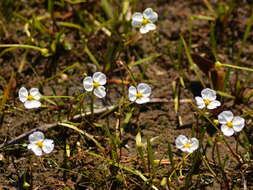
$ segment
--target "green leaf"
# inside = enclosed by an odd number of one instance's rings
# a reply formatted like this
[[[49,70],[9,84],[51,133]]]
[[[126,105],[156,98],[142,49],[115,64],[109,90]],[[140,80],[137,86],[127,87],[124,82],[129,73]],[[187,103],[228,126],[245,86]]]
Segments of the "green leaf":
[[[129,64],[128,66],[131,67],[142,64],[143,63],[149,61],[162,55],[162,54],[157,53],[155,54],[154,54],[150,56],[146,57],[135,62]]]

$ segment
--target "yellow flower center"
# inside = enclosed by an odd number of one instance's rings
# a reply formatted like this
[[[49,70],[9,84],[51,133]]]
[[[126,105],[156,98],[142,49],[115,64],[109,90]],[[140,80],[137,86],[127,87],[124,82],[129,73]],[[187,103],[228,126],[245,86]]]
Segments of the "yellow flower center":
[[[192,144],[188,143],[187,143],[183,145],[185,149],[186,148],[191,148],[192,146]]]
[[[136,93],[136,98],[139,99],[143,97],[143,94],[141,93]]]
[[[226,125],[230,128],[232,128],[233,127],[233,123],[231,122],[227,122]]]
[[[144,18],[142,22],[142,25],[145,25],[149,23],[150,21],[148,19]]]
[[[100,83],[96,82],[93,82],[93,87],[96,88],[100,86]]]
[[[34,97],[32,95],[28,95],[27,99],[30,100],[34,100]]]
[[[209,105],[211,102],[210,100],[206,99],[202,100],[204,101],[205,105]]]
[[[43,146],[43,141],[39,141],[35,144],[39,147],[42,148]]]

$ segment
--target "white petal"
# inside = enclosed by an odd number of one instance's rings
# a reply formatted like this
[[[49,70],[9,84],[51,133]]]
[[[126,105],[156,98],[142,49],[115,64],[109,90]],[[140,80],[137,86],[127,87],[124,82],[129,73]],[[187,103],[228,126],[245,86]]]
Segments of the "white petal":
[[[144,18],[145,18],[152,22],[153,23],[157,21],[158,19],[158,14],[151,9],[152,8],[148,8],[144,10],[143,14]]]
[[[43,141],[44,139],[45,138],[43,133],[39,131],[37,131],[35,132],[31,134],[30,134],[28,138],[29,138],[29,142],[31,143],[35,143],[39,141]]]
[[[38,146],[35,144],[28,144],[27,148],[30,149],[34,148],[32,147],[34,146]]]
[[[196,148],[197,150],[199,146],[199,142],[197,138],[193,137],[192,139],[191,137],[191,142],[192,146],[190,148],[192,152],[196,150]]]
[[[221,130],[225,136],[232,136],[234,133],[234,129],[230,127],[229,127],[226,125],[222,125],[221,128]]]
[[[132,17],[132,22],[131,23],[133,27],[140,27],[142,25],[143,19],[143,15],[141,13],[137,12],[138,13],[134,13]]]
[[[176,140],[175,143],[177,148],[179,149],[183,148],[184,144],[186,144],[188,142],[188,138],[187,137],[183,135],[179,135]]]
[[[131,25],[134,27],[140,27],[142,24],[142,22],[140,21],[132,20]]]
[[[134,101],[136,100],[137,89],[133,86],[130,86],[128,90],[128,94],[129,100],[133,102]]]
[[[28,149],[30,149],[34,152],[36,156],[41,156],[42,154],[42,149],[36,145],[34,144],[29,144],[28,147]]]
[[[83,83],[84,89],[87,91],[92,91],[93,89],[93,81],[92,77],[88,76],[89,77],[84,78]]]
[[[186,147],[182,147],[180,150],[184,152],[191,153],[194,151],[190,148]]]
[[[40,107],[41,105],[41,103],[39,101],[35,100],[27,100],[24,104],[25,108],[29,109],[36,108]]]
[[[138,22],[142,23],[143,19],[143,15],[139,12],[137,12],[132,15],[132,20]]]
[[[203,109],[205,106],[205,104],[203,98],[196,96],[198,97],[195,97],[196,102],[197,106],[199,109]]]
[[[147,25],[146,23],[146,27],[147,27],[149,31],[154,30],[156,29],[156,25],[152,23],[148,23]]]
[[[46,139],[43,141],[43,145],[42,150],[47,154],[48,154],[53,151],[54,147],[54,141],[50,139]]]
[[[95,72],[93,75],[93,81],[94,81],[100,84],[101,85],[105,85],[106,83],[106,75],[100,72]]]
[[[148,84],[144,83],[140,83],[137,87],[137,91],[140,93],[142,93],[144,97],[149,97],[151,94],[151,88]]]
[[[243,129],[245,125],[245,121],[244,118],[238,117],[240,116],[235,116],[232,122],[233,123],[233,127],[234,131],[238,132],[242,130]]]
[[[94,94],[99,98],[104,98],[106,96],[106,92],[105,89],[107,89],[103,86],[100,86],[94,89]]]
[[[141,98],[137,98],[135,102],[138,104],[142,104],[146,103],[150,101],[150,98],[148,97],[143,97]]]
[[[225,123],[230,122],[234,119],[232,118],[234,117],[232,112],[230,111],[225,111],[221,112],[218,116],[218,120],[220,124],[227,124]]]
[[[245,119],[241,117],[237,116],[234,117],[232,123],[233,121],[233,125],[244,125],[245,123]]]
[[[25,102],[26,101],[28,96],[28,92],[26,88],[24,87],[22,87],[20,88],[18,94],[19,92],[19,98],[21,102]]]
[[[37,88],[31,88],[29,92],[30,92],[30,93],[34,98],[35,100],[39,100],[41,97],[42,96]]]
[[[215,109],[221,105],[221,103],[217,100],[213,100],[215,101],[211,101],[209,105],[207,105],[207,108],[210,109]]]
[[[140,33],[144,34],[148,32],[149,32],[149,27],[148,29],[147,25],[145,25],[140,28]]]
[[[203,89],[201,92],[201,95],[203,99],[207,99],[211,101],[215,100],[216,98],[216,92],[213,90],[209,88],[205,88],[207,89]]]

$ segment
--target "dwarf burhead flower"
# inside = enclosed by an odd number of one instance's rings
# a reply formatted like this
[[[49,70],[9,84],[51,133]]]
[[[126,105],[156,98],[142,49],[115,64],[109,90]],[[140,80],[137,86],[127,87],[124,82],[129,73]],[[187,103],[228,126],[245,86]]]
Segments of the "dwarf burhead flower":
[[[201,97],[197,96],[198,97],[195,97],[196,102],[199,109],[203,109],[203,108],[207,107],[207,109],[214,109],[220,106],[222,104],[217,100],[216,99],[216,92],[213,90],[209,88],[206,88],[201,91]]]
[[[106,75],[100,72],[95,72],[92,77],[90,76],[84,78],[83,83],[84,89],[87,91],[93,91],[94,95],[95,95],[99,98],[104,98],[106,96],[106,92],[105,89],[106,89],[103,85],[107,84],[106,83]]]
[[[130,86],[128,92],[129,100],[133,102],[137,102],[135,103],[140,104],[146,103],[150,101],[151,89],[151,87],[147,84],[143,83],[139,83],[141,84],[138,84],[137,88],[133,86]]]
[[[199,145],[199,140],[194,137],[190,139],[189,140],[186,136],[182,135],[179,135],[176,140],[175,143],[177,148],[184,152],[192,153],[193,152],[197,149],[198,149]]]
[[[39,101],[42,96],[37,88],[31,88],[29,92],[28,91],[25,87],[21,87],[19,90],[19,97],[20,101],[24,103],[25,108],[29,109],[36,108],[40,107],[41,105],[40,101]]]
[[[218,116],[218,120],[221,125],[221,130],[225,136],[232,136],[235,132],[239,132],[243,129],[245,125],[245,119],[238,116],[234,116],[232,112],[230,111],[222,111]]]
[[[40,156],[44,153],[48,154],[52,152],[54,148],[54,141],[50,139],[45,139],[43,132],[37,131],[29,135],[29,140],[30,144],[28,145],[28,149],[30,149],[34,152],[36,156]]]
[[[137,12],[132,15],[132,26],[140,28],[140,33],[142,33],[143,34],[156,29],[156,25],[154,24],[158,19],[158,14],[151,9],[152,8],[146,8],[143,13]]]

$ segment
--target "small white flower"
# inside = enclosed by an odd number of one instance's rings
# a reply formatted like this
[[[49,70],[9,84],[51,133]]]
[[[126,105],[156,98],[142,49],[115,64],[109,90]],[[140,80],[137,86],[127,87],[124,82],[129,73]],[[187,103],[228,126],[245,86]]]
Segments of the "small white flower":
[[[182,135],[179,135],[176,140],[175,143],[177,148],[184,152],[186,152],[191,153],[197,149],[198,149],[199,145],[199,140],[194,137],[190,139],[189,140],[186,136]]]
[[[156,25],[154,24],[158,19],[158,14],[151,9],[152,8],[146,8],[143,13],[137,12],[132,15],[132,26],[140,28],[140,33],[142,33],[143,34],[156,29]]]
[[[243,129],[245,125],[245,119],[238,116],[236,116],[234,117],[233,113],[230,111],[222,111],[218,116],[218,120],[221,125],[221,130],[225,136],[231,136],[235,133],[233,132],[238,132],[242,130]]]
[[[25,87],[21,87],[19,91],[19,97],[20,101],[24,103],[25,108],[29,109],[36,108],[40,107],[41,105],[41,103],[39,101],[42,96],[37,88],[31,88],[29,92],[27,90]]]
[[[133,102],[137,102],[135,103],[140,104],[146,103],[150,101],[150,98],[149,98],[151,94],[151,88],[148,84],[142,83],[140,83],[137,87],[137,88],[133,86],[130,86],[128,92],[129,100]]]
[[[199,109],[204,109],[202,108],[207,107],[207,109],[214,109],[220,106],[222,104],[217,100],[216,99],[216,92],[213,90],[209,88],[206,88],[201,91],[201,96],[203,97],[196,96],[198,97],[195,97],[196,102]]]
[[[87,91],[93,91],[94,94],[99,98],[104,98],[106,96],[106,92],[105,89],[106,89],[103,85],[107,84],[106,83],[106,75],[100,72],[95,72],[92,77],[90,76],[84,78],[83,83],[84,89]]]
[[[52,152],[54,148],[54,141],[50,139],[45,139],[44,134],[42,132],[38,131],[29,135],[29,140],[30,144],[28,145],[28,149],[30,149],[34,152],[36,156],[40,156],[44,153],[48,154]]]

